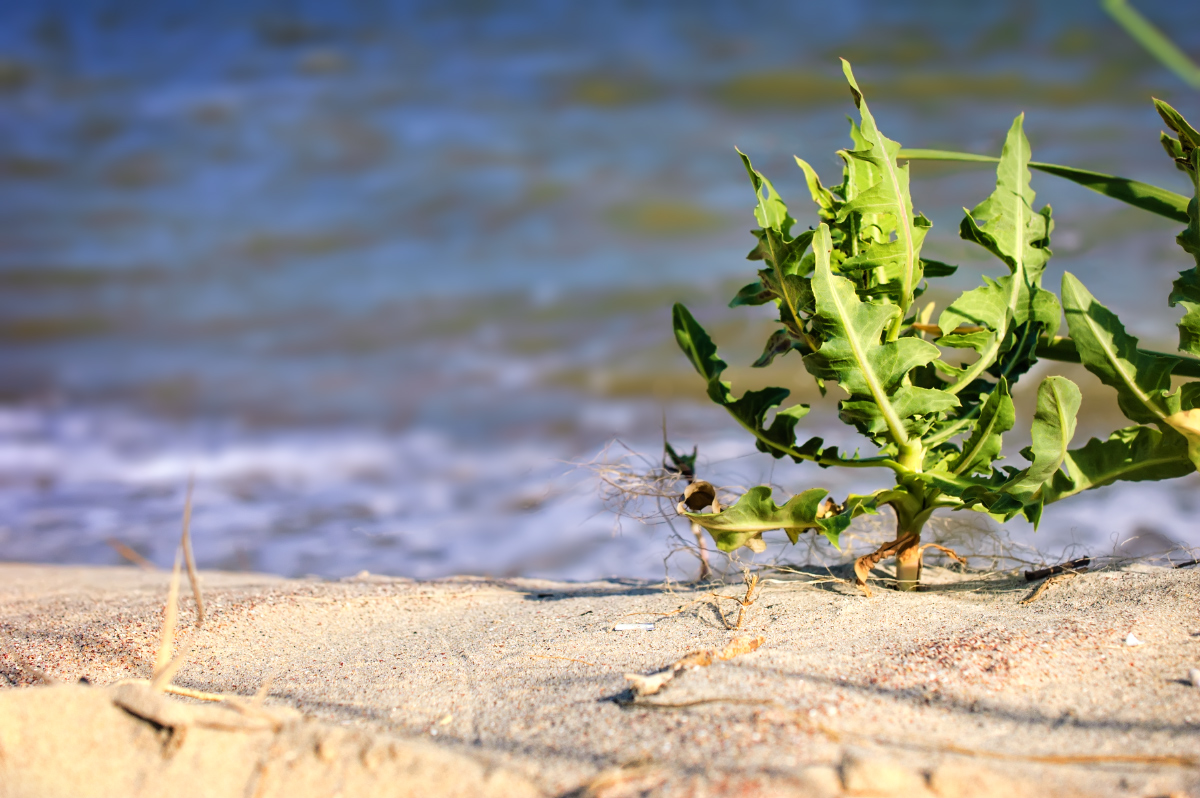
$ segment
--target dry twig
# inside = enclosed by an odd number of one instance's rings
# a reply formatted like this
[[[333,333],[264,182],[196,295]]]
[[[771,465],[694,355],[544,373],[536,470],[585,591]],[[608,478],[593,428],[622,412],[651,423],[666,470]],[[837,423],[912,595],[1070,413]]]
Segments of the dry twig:
[[[1070,571],[1057,574],[1048,578],[1043,582],[1027,597],[1019,602],[1020,605],[1029,605],[1036,601],[1053,585],[1070,580],[1079,575],[1079,571]]]
[[[1024,574],[1026,581],[1034,581],[1066,572],[1080,573],[1086,571],[1091,562],[1091,558],[1087,557],[1083,557],[1072,561],[1042,569],[1028,570]]]
[[[765,640],[763,636],[752,637],[742,636],[731,640],[722,650],[703,650],[691,652],[661,671],[648,675],[626,673],[624,678],[630,682],[635,696],[639,697],[656,694],[682,670],[706,667],[717,661],[725,661],[753,651],[760,647]]]
[[[713,593],[712,597],[717,600],[716,605],[719,614],[727,630],[738,631],[742,629],[747,610],[756,600],[755,592],[759,583],[759,578],[757,574],[751,574],[748,569],[743,572],[743,576],[746,587],[745,596],[740,599],[736,597]],[[736,623],[731,626],[720,606],[720,599],[732,600],[739,604],[739,610]]]

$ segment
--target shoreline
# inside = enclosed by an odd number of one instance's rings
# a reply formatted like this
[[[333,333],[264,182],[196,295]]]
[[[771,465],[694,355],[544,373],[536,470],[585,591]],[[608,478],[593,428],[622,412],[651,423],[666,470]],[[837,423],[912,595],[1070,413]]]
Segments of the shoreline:
[[[379,740],[466,763],[433,770],[467,778],[501,778],[509,791],[545,795],[1004,795],[1034,786],[1039,795],[1200,795],[1200,692],[1187,678],[1200,661],[1200,571],[1136,567],[1090,573],[1053,585],[1028,605],[1033,586],[1010,576],[928,569],[929,591],[913,594],[876,589],[872,600],[838,580],[765,579],[740,631],[726,629],[711,594],[742,597],[742,585],[663,585],[633,580],[584,582],[458,577],[428,582],[369,576],[333,582],[202,571],[207,620],[196,630],[193,600],[184,590],[175,647],[190,650],[173,683],[192,690],[251,697],[268,681],[264,708],[321,735],[332,729],[362,741],[358,768]],[[133,569],[0,564],[0,768],[56,769],[14,742],[13,701],[57,701],[78,708],[122,679],[146,679],[151,675],[170,575]],[[706,667],[682,670],[657,694],[635,697],[624,674],[652,675],[693,651],[717,651],[743,636],[762,636],[762,647]],[[49,739],[72,731],[59,713],[24,722]],[[37,687],[18,660],[65,683],[86,678],[93,687]],[[654,624],[653,630],[612,631],[626,622]],[[719,602],[731,623],[739,605],[725,598]],[[196,785],[175,782],[175,796]]]

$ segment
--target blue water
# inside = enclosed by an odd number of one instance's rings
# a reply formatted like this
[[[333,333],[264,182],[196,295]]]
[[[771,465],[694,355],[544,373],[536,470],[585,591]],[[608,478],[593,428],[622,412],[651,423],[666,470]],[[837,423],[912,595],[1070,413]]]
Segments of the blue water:
[[[732,147],[742,147],[807,218],[796,153],[834,180],[850,107],[835,57],[850,56],[884,131],[905,144],[995,152],[1014,114],[1024,111],[1036,157],[1133,176],[1184,191],[1183,181],[1159,150],[1151,93],[1200,118],[1200,98],[1138,49],[1092,2],[994,4],[983,11],[949,3],[524,3],[20,3],[0,10],[0,559],[116,563],[112,536],[167,564],[187,474],[197,475],[198,552],[202,565],[333,576],[369,570],[426,576],[457,572],[660,575],[667,544],[663,528],[628,525],[618,537],[586,471],[571,470],[618,436],[655,458],[664,408],[673,439],[700,446],[712,469],[738,485],[772,477],[787,491],[817,483],[848,490],[847,476],[776,469],[711,408],[669,338],[668,306],[683,298],[717,331],[732,363],[752,360],[770,328],[761,313],[720,309],[746,275],[752,196]],[[1151,344],[1170,345],[1176,315],[1163,302],[1172,276],[1189,263],[1172,241],[1177,225],[1124,209],[1077,187],[1037,177],[1039,199],[1054,204],[1058,225],[1049,283],[1070,268]],[[989,193],[989,171],[914,165],[914,197],[936,226],[925,251],[963,267],[949,289],[974,286],[988,261],[956,239],[959,210]],[[1112,509],[1150,492],[1109,489],[1051,517],[1035,542],[1106,544],[1148,523]],[[1144,2],[1138,6],[1192,53],[1200,53],[1200,7]],[[1192,479],[1162,492],[1163,518],[1148,525],[1185,540]],[[1111,400],[1085,384],[1092,407],[1080,435],[1111,430]],[[829,414],[814,413],[813,430],[832,438]]]

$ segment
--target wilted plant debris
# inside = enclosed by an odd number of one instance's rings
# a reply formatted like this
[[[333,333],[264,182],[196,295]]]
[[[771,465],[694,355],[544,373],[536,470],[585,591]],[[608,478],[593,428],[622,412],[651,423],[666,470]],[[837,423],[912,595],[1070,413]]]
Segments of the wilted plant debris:
[[[1036,601],[1052,586],[1072,579],[1079,575],[1079,572],[1062,572],[1048,578],[1039,584],[1035,590],[1026,598],[1020,601],[1019,604],[1024,605],[1032,604]]]
[[[765,636],[740,636],[735,638],[720,650],[702,650],[689,653],[666,668],[653,674],[647,675],[628,673],[623,676],[630,684],[635,697],[640,698],[658,693],[681,671],[709,666],[718,661],[726,661],[758,649],[765,641]]]

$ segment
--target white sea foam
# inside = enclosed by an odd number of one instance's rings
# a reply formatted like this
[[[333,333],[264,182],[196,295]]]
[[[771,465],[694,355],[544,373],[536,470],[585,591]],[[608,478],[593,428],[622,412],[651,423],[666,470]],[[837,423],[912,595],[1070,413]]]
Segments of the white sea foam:
[[[667,527],[617,519],[597,497],[595,475],[568,462],[585,459],[556,441],[468,445],[428,428],[388,434],[359,429],[256,430],[218,424],[186,426],[136,418],[122,412],[17,408],[0,411],[0,559],[92,564],[121,562],[107,539],[118,539],[164,567],[172,561],[187,480],[195,476],[195,547],[201,567],[263,570],[288,575],[344,576],[361,570],[425,578],[460,573],[548,576],[573,580],[613,575],[660,579],[672,544]],[[1200,535],[1192,522],[1197,477],[1166,483],[1118,485],[1047,509],[1038,534],[1020,520],[1009,523],[1010,536],[1048,552],[1108,553],[1116,541],[1136,536],[1130,552],[1148,551],[1171,541],[1200,546]],[[836,497],[881,486],[863,471],[824,470],[777,461],[754,451],[740,436],[727,435],[701,442],[702,474],[721,485],[744,487],[768,480],[780,486],[778,497],[812,486],[827,487]],[[673,577],[691,577],[696,561],[685,553],[671,558]],[[776,543],[756,559],[796,557],[796,550]],[[629,448],[657,458],[658,441],[631,441]]]

